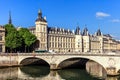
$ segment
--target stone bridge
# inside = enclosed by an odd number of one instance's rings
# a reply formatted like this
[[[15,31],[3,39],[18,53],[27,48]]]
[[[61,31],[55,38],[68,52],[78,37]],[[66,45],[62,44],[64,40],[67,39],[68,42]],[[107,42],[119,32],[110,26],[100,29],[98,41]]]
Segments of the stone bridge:
[[[1,64],[6,61],[10,61],[8,62],[11,66],[16,65],[24,65],[21,63],[25,61],[24,60],[28,58],[32,58],[41,59],[48,63],[50,67],[50,69],[60,69],[59,65],[64,61],[68,59],[77,58],[82,58],[92,60],[96,62],[102,66],[106,71],[108,75],[117,75],[119,74],[120,66],[120,54],[118,53],[113,53],[115,54],[111,53],[112,54],[104,53],[80,53],[74,52],[72,53],[58,54],[52,53],[54,54],[50,53],[41,53],[43,54],[39,53],[21,53],[17,54],[19,53],[13,54],[1,54],[0,59],[0,64]]]

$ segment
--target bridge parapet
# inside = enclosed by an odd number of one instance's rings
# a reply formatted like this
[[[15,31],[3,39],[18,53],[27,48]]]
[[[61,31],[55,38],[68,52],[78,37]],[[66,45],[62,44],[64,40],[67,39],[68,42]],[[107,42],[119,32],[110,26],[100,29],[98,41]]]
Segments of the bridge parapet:
[[[21,55],[25,55],[28,54],[26,55],[33,54],[99,54],[108,55],[106,54],[111,55],[120,55],[120,52],[78,52],[74,51],[76,52],[63,52],[59,53],[51,52],[37,53],[0,53],[0,55],[19,55],[17,54]]]
[[[16,53],[0,53],[0,56],[18,56],[18,54]]]
[[[57,56],[58,54],[58,56],[63,55],[61,56],[66,55],[64,56],[69,55],[74,55],[72,56],[77,55],[81,55],[85,56],[83,55],[88,56],[120,56],[120,54],[118,53],[96,53],[84,52],[80,53],[76,52],[72,53],[68,52],[69,53],[0,53],[0,56],[53,56],[53,55]]]

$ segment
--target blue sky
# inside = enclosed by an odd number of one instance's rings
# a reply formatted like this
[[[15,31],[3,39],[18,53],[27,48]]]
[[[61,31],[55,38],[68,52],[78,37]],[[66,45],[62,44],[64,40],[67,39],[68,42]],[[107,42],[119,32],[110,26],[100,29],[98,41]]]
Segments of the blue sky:
[[[107,33],[111,34],[114,38],[119,39],[120,39],[120,0],[0,0],[0,25],[3,25],[8,23],[9,13],[9,11],[11,11],[12,19],[12,23],[16,26],[21,26],[25,27],[34,26],[35,24],[35,20],[37,17],[38,10],[41,9],[43,14],[43,16],[47,16],[48,26],[55,27],[59,27],[67,29],[71,29],[71,30],[75,29],[77,25],[79,25],[81,30],[82,30],[85,28],[85,24],[91,34],[95,33],[96,30],[100,28],[102,32],[102,33],[107,34]]]

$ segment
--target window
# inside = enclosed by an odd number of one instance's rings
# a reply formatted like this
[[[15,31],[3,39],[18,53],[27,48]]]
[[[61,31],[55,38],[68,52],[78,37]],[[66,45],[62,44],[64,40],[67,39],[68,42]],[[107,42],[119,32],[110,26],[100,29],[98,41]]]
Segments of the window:
[[[2,41],[2,36],[0,36],[0,41]]]
[[[0,43],[0,52],[2,52],[2,45]]]
[[[46,31],[45,28],[44,26],[44,31]]]

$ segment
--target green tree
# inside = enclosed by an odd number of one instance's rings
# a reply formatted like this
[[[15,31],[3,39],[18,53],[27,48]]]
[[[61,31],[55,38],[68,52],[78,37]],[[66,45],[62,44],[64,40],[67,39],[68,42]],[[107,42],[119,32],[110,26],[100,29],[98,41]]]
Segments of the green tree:
[[[5,41],[5,45],[8,50],[10,50],[10,52],[16,52],[16,49],[21,46],[21,44],[22,40],[21,42],[22,39],[18,33],[18,32],[14,27],[12,24],[8,24],[6,25],[5,26],[6,32]]]
[[[29,49],[32,45],[33,44],[35,43],[37,39],[36,36],[29,32],[29,30],[25,28],[21,28],[19,31],[19,34],[22,36],[23,40],[23,44],[25,44],[24,48],[25,46],[25,53],[26,51],[26,47],[28,50],[29,53]]]
[[[21,28],[17,31],[15,27],[11,24],[6,24],[5,27],[6,33],[5,38],[6,44],[5,42],[6,49],[10,52],[14,52],[21,51],[21,52],[25,51],[25,53],[27,48],[29,52],[29,48],[35,43],[37,39],[36,36],[29,32],[30,31],[26,28]]]
[[[6,24],[5,27],[5,31],[6,35],[12,32],[16,31],[16,28],[15,30],[14,25],[10,24]]]
[[[12,51],[16,52],[16,47],[17,48],[21,46],[21,41],[22,39],[17,32],[16,30],[16,32],[12,32],[8,34],[7,35],[5,39],[6,43],[5,46],[9,48],[11,52],[14,52]],[[15,51],[14,51],[14,50],[15,50]]]

